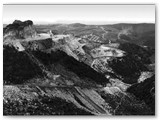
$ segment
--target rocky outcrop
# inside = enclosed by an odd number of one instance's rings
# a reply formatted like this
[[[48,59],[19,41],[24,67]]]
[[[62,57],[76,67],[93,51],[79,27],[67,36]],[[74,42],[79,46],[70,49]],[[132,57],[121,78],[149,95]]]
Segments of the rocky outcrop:
[[[25,42],[27,41],[21,42],[21,45],[27,50],[35,51],[39,50],[40,51],[47,51],[47,50],[52,48],[52,44],[54,44],[52,41],[52,39],[41,39],[43,40],[39,39],[41,40],[36,40]]]
[[[16,39],[24,39],[32,37],[35,37],[37,33],[36,34],[36,30],[34,26],[33,27],[33,22],[29,20],[23,22],[19,20],[15,20],[13,23],[8,25],[4,28],[3,29],[3,33],[4,41],[7,39],[13,39],[11,40]]]

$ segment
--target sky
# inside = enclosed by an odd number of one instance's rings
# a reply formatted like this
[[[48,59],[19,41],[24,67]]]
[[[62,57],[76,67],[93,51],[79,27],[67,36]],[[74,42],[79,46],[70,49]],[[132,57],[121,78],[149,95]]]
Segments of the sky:
[[[4,6],[3,4],[3,24],[7,24],[12,23],[15,19],[23,21],[27,20],[31,20],[36,24],[46,24],[63,23],[67,24],[74,23],[95,24],[103,24],[124,23],[155,23],[155,5],[9,5],[5,4]]]

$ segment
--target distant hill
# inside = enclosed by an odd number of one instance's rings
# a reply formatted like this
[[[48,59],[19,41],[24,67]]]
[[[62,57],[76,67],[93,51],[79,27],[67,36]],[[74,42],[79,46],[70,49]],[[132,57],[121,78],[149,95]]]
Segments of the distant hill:
[[[136,44],[139,45],[149,46],[150,47],[155,48],[155,24],[149,23],[132,24],[126,24],[122,23],[124,24],[120,24],[108,25],[111,27],[115,28],[121,31],[126,31],[125,33],[121,34],[121,37],[120,38]],[[108,27],[108,26],[104,26],[107,27]]]
[[[83,27],[87,26],[87,25],[79,23],[72,23],[74,24],[70,24],[67,26],[74,27]]]
[[[133,24],[125,23],[122,23],[118,24],[108,25],[106,26],[110,26],[117,29],[121,30],[126,28],[133,27],[131,28],[135,31],[134,32],[138,33],[142,33],[150,31],[155,31],[155,24],[153,23],[143,23]]]
[[[138,45],[143,46],[148,46],[154,48],[155,48],[155,24],[151,23],[141,23],[135,24],[127,23],[123,23],[108,25],[88,25],[80,23],[74,23],[72,24],[61,24],[43,25],[36,25],[36,28],[38,33],[43,32],[47,32],[50,30],[57,31],[57,33],[62,34],[66,34],[70,33],[75,35],[76,36],[81,36],[89,34],[93,34],[99,37],[100,39],[100,41],[107,42],[109,38],[112,42],[116,42],[117,39],[121,39]],[[106,35],[105,31],[109,32]],[[118,38],[118,36],[120,33],[120,38]],[[103,26],[104,30],[101,29]],[[113,39],[114,41],[111,40]]]

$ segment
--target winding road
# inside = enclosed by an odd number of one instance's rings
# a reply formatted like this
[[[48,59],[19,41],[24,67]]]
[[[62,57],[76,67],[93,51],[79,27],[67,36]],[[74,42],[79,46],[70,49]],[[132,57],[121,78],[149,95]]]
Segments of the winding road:
[[[105,30],[104,27],[100,27],[102,31],[106,32],[102,34],[102,38],[105,39],[104,35],[109,33],[108,32],[108,31]]]

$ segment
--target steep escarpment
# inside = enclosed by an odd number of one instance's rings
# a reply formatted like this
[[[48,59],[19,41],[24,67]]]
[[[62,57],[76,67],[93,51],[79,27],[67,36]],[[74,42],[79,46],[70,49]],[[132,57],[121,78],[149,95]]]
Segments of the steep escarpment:
[[[25,52],[18,52],[14,47],[4,46],[4,80],[6,84],[9,83],[13,83],[17,84],[25,82],[27,80],[37,76],[43,76],[42,71],[37,64],[30,59],[29,58]],[[83,63],[76,60],[70,56],[68,56],[65,52],[61,51],[52,52],[50,53],[46,53],[39,51],[32,51],[31,54],[32,54],[43,64],[50,70],[55,68],[51,68],[55,66],[60,65],[62,66],[69,71],[73,72],[79,77],[83,79],[84,78],[86,78],[94,81],[101,84],[109,82],[108,81],[106,77],[105,79],[105,76],[100,73],[99,73],[94,70],[89,66]],[[9,60],[8,58],[9,55]]]
[[[24,52],[20,52],[15,49],[14,46],[5,46],[7,45],[3,46],[3,74],[4,84],[21,84],[28,80],[29,79],[33,78],[34,76],[38,76],[40,75],[41,77],[42,73],[40,69],[36,64],[32,62]]]

